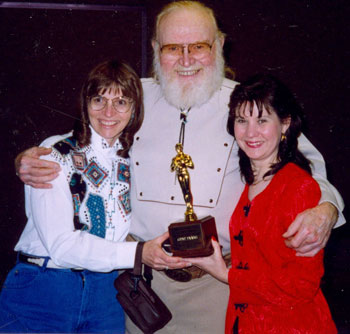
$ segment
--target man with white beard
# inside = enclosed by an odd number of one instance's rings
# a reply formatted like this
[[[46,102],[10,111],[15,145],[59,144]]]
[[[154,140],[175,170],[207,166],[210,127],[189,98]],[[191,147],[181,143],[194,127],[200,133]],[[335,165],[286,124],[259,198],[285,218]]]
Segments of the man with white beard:
[[[180,109],[184,109],[196,106],[200,106],[206,102],[220,87],[224,78],[224,59],[222,50],[224,35],[218,30],[212,45],[208,44],[200,46],[202,49],[206,47],[209,52],[213,47],[214,51],[213,63],[209,66],[200,66],[200,64],[191,63],[190,53],[187,66],[186,60],[183,62],[176,62],[175,66],[171,72],[163,73],[161,65],[160,56],[165,53],[164,45],[160,51],[159,41],[154,39],[152,44],[154,49],[153,66],[155,76],[161,87],[162,92],[168,103]],[[185,49],[181,48],[179,50],[170,52],[168,57],[178,59],[179,53],[185,55]],[[196,73],[200,70],[204,71],[199,81],[196,77]],[[186,81],[180,81],[178,76],[184,76]],[[192,79],[198,80],[195,85]]]
[[[223,256],[230,252],[228,222],[243,188],[240,178],[236,145],[226,129],[229,96],[237,83],[224,78],[224,62],[222,52],[225,36],[219,31],[212,10],[197,2],[180,1],[168,4],[158,16],[153,41],[155,78],[143,79],[145,114],[145,119],[142,127],[136,135],[131,154],[131,189],[132,221],[130,233],[136,240],[149,240],[144,246],[150,256],[143,256],[143,262],[154,267],[152,286],[173,313],[173,320],[158,333],[224,333],[226,307],[229,293],[229,287],[194,267],[175,272],[170,270],[182,267],[181,258],[168,256],[160,246],[167,237],[168,224],[184,219],[185,205],[181,189],[170,169],[172,158],[176,155],[175,146],[182,138],[184,152],[192,157],[194,168],[190,173],[194,208],[198,217],[215,216],[219,240],[223,248]],[[323,158],[305,137],[301,136],[299,143],[300,149],[314,163],[314,175],[322,189],[322,204],[301,214],[284,235],[287,245],[296,249],[297,255],[312,256],[325,246],[338,215],[343,209],[342,199],[334,187],[327,182]],[[20,178],[29,185],[50,187],[42,184],[54,178],[54,166],[34,158],[48,151],[30,149],[18,160]],[[132,334],[141,332],[127,319],[127,332]],[[337,225],[344,223],[344,217],[340,214]],[[52,167],[45,171],[36,167]]]

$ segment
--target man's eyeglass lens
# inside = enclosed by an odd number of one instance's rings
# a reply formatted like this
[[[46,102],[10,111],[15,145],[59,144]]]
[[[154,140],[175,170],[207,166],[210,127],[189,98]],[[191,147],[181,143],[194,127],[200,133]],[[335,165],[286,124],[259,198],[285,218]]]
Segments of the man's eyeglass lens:
[[[117,97],[111,100],[112,104],[112,105],[115,110],[121,113],[125,113],[129,111],[131,107],[132,103],[132,100],[128,98],[124,97]],[[107,104],[109,99],[106,98],[102,96],[95,96],[90,99],[90,105],[93,110],[100,110],[104,108]]]
[[[195,43],[186,45],[176,44],[170,44],[164,45],[161,47],[161,51],[163,55],[181,56],[183,53],[184,48],[187,47],[188,49],[188,53],[195,56],[202,56],[207,54],[210,53],[212,46],[207,43],[203,42],[201,43]]]

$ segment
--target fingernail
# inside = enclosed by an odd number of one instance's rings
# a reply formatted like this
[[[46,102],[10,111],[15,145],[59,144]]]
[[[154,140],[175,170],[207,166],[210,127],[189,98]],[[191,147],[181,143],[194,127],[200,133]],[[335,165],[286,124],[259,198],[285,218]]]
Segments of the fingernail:
[[[214,241],[217,241],[216,237],[214,236],[213,235],[211,239]]]

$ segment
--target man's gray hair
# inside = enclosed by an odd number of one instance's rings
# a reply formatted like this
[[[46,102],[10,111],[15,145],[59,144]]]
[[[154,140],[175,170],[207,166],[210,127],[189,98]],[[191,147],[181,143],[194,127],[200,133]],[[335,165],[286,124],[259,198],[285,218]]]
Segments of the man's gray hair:
[[[161,22],[164,17],[168,14],[176,10],[182,9],[193,10],[200,10],[206,13],[213,25],[214,30],[216,33],[216,38],[221,39],[225,37],[225,34],[219,30],[215,16],[213,10],[202,3],[198,1],[191,1],[186,0],[182,1],[177,1],[171,2],[164,6],[163,8],[156,18],[155,26],[154,31],[153,40],[158,41],[158,33],[159,33],[158,29]]]

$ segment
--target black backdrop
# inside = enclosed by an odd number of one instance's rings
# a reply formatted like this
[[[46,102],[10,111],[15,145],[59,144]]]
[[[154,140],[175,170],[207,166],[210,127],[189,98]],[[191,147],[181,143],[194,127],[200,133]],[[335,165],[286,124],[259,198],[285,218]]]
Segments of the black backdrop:
[[[167,1],[160,0],[96,1],[0,2],[0,58],[1,62],[0,79],[0,147],[1,154],[0,179],[2,185],[0,215],[0,282],[16,260],[13,248],[26,222],[23,197],[23,186],[15,175],[13,160],[17,153],[30,146],[39,144],[43,139],[53,134],[62,133],[71,128],[79,89],[88,70],[98,62],[106,58],[119,57],[129,62],[142,77],[149,73],[151,62],[150,38],[153,30],[154,16]],[[239,81],[256,72],[269,71],[284,80],[296,94],[303,105],[309,122],[308,136],[325,157],[329,178],[341,193],[347,205],[350,200],[350,181],[347,164],[349,159],[350,144],[348,133],[350,126],[349,106],[348,61],[350,53],[348,35],[349,2],[345,0],[247,0],[209,1],[204,2],[215,10],[222,30],[226,33],[225,54],[228,65],[234,70]],[[348,246],[350,238],[349,225],[335,229],[326,250],[326,272],[322,286],[327,296],[335,319],[341,333],[349,332],[349,311],[350,256]],[[346,208],[345,214],[349,219],[349,212]]]

